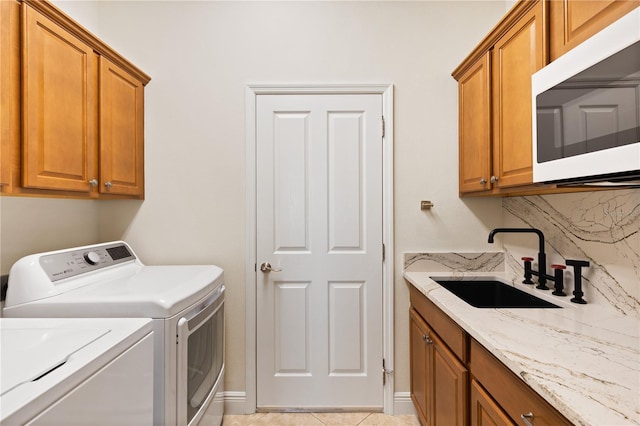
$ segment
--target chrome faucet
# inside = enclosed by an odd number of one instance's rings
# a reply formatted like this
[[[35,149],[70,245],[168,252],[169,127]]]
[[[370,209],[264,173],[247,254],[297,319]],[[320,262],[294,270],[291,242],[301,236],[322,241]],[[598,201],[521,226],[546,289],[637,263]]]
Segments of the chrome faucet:
[[[544,234],[539,229],[531,228],[496,228],[489,233],[488,239],[488,243],[493,243],[495,234],[500,233],[533,233],[537,234],[539,240],[538,267],[539,271],[532,270],[530,267],[530,262],[525,262],[526,265],[525,270],[525,284],[533,284],[530,280],[530,275],[534,275],[538,276],[538,285],[536,288],[545,290],[549,289],[546,285],[548,278],[555,279],[546,274],[546,256],[544,246]]]

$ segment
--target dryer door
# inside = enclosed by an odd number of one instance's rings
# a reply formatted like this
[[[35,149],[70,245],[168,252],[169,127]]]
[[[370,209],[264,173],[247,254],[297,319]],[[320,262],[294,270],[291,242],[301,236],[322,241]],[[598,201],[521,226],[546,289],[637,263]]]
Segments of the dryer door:
[[[222,375],[224,364],[224,285],[207,300],[204,305],[191,314],[180,319],[178,323],[178,366],[177,421],[178,425],[197,425],[214,396],[214,391]]]

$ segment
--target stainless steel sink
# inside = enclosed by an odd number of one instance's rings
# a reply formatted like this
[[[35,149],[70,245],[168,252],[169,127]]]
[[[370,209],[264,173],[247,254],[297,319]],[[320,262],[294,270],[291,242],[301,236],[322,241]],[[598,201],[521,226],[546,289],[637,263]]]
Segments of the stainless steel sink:
[[[559,308],[561,307],[530,294],[500,281],[490,279],[484,280],[454,280],[438,277],[430,277],[443,287],[467,303],[478,308]]]

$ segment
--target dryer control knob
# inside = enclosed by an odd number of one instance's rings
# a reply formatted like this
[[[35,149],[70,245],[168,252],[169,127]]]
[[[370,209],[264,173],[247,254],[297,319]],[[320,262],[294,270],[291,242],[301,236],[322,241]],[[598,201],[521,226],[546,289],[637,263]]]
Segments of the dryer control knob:
[[[84,254],[83,257],[86,262],[91,265],[95,265],[100,262],[100,257],[97,252],[91,251]]]

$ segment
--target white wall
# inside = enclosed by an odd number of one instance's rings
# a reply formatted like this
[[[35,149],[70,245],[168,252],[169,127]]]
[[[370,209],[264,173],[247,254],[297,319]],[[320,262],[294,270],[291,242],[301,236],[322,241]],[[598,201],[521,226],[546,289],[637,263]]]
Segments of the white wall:
[[[450,74],[505,12],[504,1],[350,2],[276,2],[102,1],[93,4],[99,12],[98,36],[153,77],[146,89],[146,200],[99,202],[97,240],[127,239],[146,264],[173,263],[213,263],[225,268],[227,288],[227,390],[245,391],[244,281],[245,237],[244,90],[249,83],[393,83],[395,87],[395,135],[396,365],[396,392],[409,391],[408,326],[408,291],[401,275],[403,251],[495,250],[485,242],[488,230],[502,223],[501,200],[457,198],[457,86]],[[419,210],[420,199],[433,200],[436,208],[426,213]],[[25,207],[27,203],[18,199],[11,207],[13,213]],[[56,1],[63,9],[72,2]],[[25,252],[31,249],[12,239]],[[22,222],[16,213],[12,220]]]
[[[24,197],[2,197],[0,199],[0,266],[2,275],[8,274],[13,263],[27,254],[95,243],[99,239],[98,207],[98,201],[90,200],[51,199]]]

